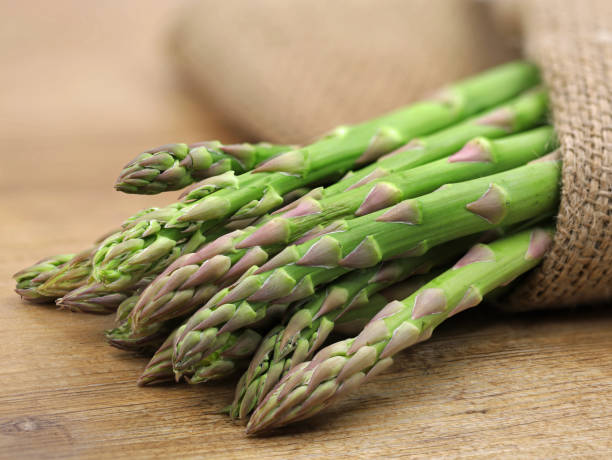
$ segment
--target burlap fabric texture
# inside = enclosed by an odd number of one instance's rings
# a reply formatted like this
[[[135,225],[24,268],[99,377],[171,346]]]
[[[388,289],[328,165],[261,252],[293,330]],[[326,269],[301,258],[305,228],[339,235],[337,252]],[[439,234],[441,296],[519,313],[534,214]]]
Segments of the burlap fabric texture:
[[[220,113],[255,139],[288,142],[304,142],[336,125],[359,121],[420,98],[443,84],[517,57],[521,52],[541,67],[543,79],[550,91],[552,119],[560,139],[563,159],[562,197],[554,246],[542,265],[527,277],[503,304],[514,310],[575,305],[612,298],[612,0],[524,0],[497,2],[406,0],[259,0],[253,3],[241,0],[203,0],[188,6],[173,36],[172,54],[181,75]]]

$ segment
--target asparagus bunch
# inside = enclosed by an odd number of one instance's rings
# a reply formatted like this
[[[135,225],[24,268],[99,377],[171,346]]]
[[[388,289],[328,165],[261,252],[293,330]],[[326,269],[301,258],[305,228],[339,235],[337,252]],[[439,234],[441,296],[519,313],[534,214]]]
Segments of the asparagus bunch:
[[[433,249],[423,256],[391,261],[371,268],[352,272],[317,292],[304,306],[299,308],[283,326],[278,326],[270,331],[255,354],[246,373],[242,377],[236,388],[235,397],[230,412],[231,417],[245,419],[284,374],[314,354],[333,331],[349,335],[355,328],[358,332],[366,325],[361,322],[363,318],[371,319],[388,301],[405,297],[401,294],[408,291],[413,292],[432,275],[413,276],[417,273],[427,273],[433,268],[447,263],[454,259],[475,241],[474,236]],[[368,318],[364,311],[374,313]],[[397,290],[398,285],[404,290]]]
[[[506,226],[555,212],[558,199],[559,166],[556,160],[537,162],[487,177],[445,186],[429,194],[404,201],[393,207],[343,222],[340,230],[320,236],[301,244],[291,245],[251,275],[245,277],[230,289],[222,290],[194,315],[176,345],[185,356],[190,347],[205,355],[222,340],[224,334],[243,328],[265,317],[267,307],[272,304],[293,302],[313,295],[318,287],[354,269],[370,267],[389,259],[421,256],[437,245],[502,225]]]
[[[302,363],[285,376],[256,409],[247,426],[247,433],[253,434],[312,416],[388,368],[393,362],[393,357],[396,353],[430,337],[435,327],[448,318],[466,309],[478,305],[486,294],[498,286],[508,283],[540,262],[552,240],[552,228],[536,228],[499,240],[488,245],[480,244],[476,245],[450,269],[402,301],[391,302],[370,321],[360,334],[354,338],[333,344],[317,353],[311,361]]]
[[[166,382],[183,378],[191,384],[201,383],[226,377],[238,370],[247,367],[248,361],[256,352],[262,336],[253,329],[244,329],[235,333],[231,333],[215,351],[206,355],[191,356],[190,362],[178,368],[174,364],[175,360],[174,347],[185,326],[184,325],[170,333],[168,340],[158,349],[145,369],[139,381],[141,386]],[[425,282],[422,277],[417,276],[409,282],[397,283],[378,295],[373,286],[389,286],[391,282],[374,283],[367,290],[372,292],[367,302],[358,303],[354,302],[341,313],[337,312],[334,317],[335,325],[325,331],[325,336],[320,330],[315,340],[320,344],[324,342],[332,328],[337,332],[347,335],[353,335],[359,332],[372,317],[390,300],[402,298]],[[313,329],[317,329],[321,320],[332,322],[323,317],[314,321]],[[267,341],[282,327],[276,326],[267,337]],[[295,305],[298,309],[292,318],[299,314],[302,309]],[[357,280],[349,284],[353,287],[357,285]],[[365,294],[361,294],[361,300]]]
[[[220,379],[246,368],[237,388],[229,415],[242,419],[251,416],[247,431],[254,434],[313,415],[390,366],[396,352],[428,338],[441,321],[480,302],[485,294],[504,286],[539,262],[551,240],[552,229],[516,230],[555,213],[559,195],[559,161],[545,154],[557,146],[553,129],[546,125],[547,95],[537,84],[538,72],[530,63],[514,62],[453,85],[432,98],[360,124],[340,127],[311,145],[301,147],[254,144],[224,145],[216,141],[193,144],[171,144],[144,152],[124,168],[115,187],[127,193],[153,194],[185,188],[178,202],[161,208],[147,208],[130,217],[120,230],[81,254],[48,258],[15,275],[19,295],[37,302],[56,301],[61,308],[98,313],[116,312],[116,327],[107,332],[107,340],[116,347],[153,355],[139,381],[139,385],[185,380],[192,384]],[[489,244],[478,244],[442,275],[431,268],[449,265],[475,241],[485,241],[483,233],[503,234],[509,230],[518,233]],[[322,349],[334,332],[354,336]]]
[[[316,200],[311,196],[298,200],[299,205],[281,215],[256,226],[226,234],[194,253],[175,261],[150,286],[133,313],[135,322],[143,325],[181,315],[201,305],[216,291],[212,286],[222,287],[235,281],[254,265],[260,266],[283,249],[289,242],[300,241],[337,229],[333,219],[346,219],[371,213],[407,198],[430,192],[447,183],[471,179],[516,167],[547,152],[555,146],[554,133],[549,126],[497,140],[477,138],[463,146],[473,132],[486,132],[498,136],[506,130],[488,125],[482,121],[491,118],[490,113],[422,139],[420,143],[427,146],[414,155],[405,153],[378,162],[389,171],[399,170],[392,174],[373,179],[362,185],[353,183],[348,190],[328,194],[327,198]],[[519,98],[515,101],[493,111],[522,122],[515,122],[514,127],[520,129],[540,121],[545,113],[546,101],[544,93],[537,91]],[[425,159],[452,153],[456,154],[412,169],[402,170]]]
[[[155,194],[168,191],[181,189],[199,180],[220,175],[230,171],[240,174],[252,169],[259,164],[283,152],[291,150],[294,146],[276,145],[265,143],[252,144],[246,143],[225,145],[217,141],[206,141],[189,145],[182,143],[169,144],[145,151],[126,165],[117,180],[115,186],[117,190],[127,193],[146,194]]]
[[[238,176],[228,173],[222,178],[206,179],[198,189],[202,198],[192,203],[176,203],[159,213],[160,217],[107,240],[99,250],[94,259],[94,276],[97,281],[110,285],[134,279],[169,265],[175,256],[196,250],[198,246],[218,236],[218,228],[228,221],[239,224],[257,218],[282,205],[282,196],[291,191],[332,177],[373,161],[417,136],[431,133],[505,101],[538,82],[537,70],[529,64],[514,62],[454,85],[434,99],[422,102],[355,126],[342,128],[333,135],[311,145],[285,153],[265,162],[252,171]]]

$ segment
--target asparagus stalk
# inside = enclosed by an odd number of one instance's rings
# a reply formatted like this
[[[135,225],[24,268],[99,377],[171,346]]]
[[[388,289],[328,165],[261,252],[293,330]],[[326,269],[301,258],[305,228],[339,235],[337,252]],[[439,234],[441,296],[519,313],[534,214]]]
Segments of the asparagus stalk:
[[[199,192],[211,194],[191,204],[179,204],[168,208],[163,225],[157,220],[137,234],[109,240],[100,248],[94,260],[94,277],[107,285],[141,270],[143,264],[164,257],[195,232],[205,235],[208,230],[219,227],[226,219],[235,220],[258,217],[280,206],[283,194],[357,166],[366,164],[391,151],[415,137],[436,131],[508,99],[537,83],[538,77],[536,67],[522,62],[515,62],[497,68],[449,87],[441,97],[412,105],[382,117],[344,129],[336,135],[317,142],[309,146],[280,155],[262,164],[253,171],[237,176],[228,173],[222,177],[209,178],[208,191],[202,185]]]
[[[254,434],[312,416],[390,366],[396,353],[414,344],[429,338],[434,328],[446,319],[461,311],[479,304],[487,293],[498,286],[508,283],[540,262],[552,240],[552,228],[537,228],[502,239],[489,245],[480,244],[475,246],[450,269],[404,300],[389,303],[355,338],[336,343],[322,350],[309,362],[303,363],[287,374],[256,409],[247,427],[247,433]]]
[[[72,253],[63,255],[58,255],[42,259],[35,264],[20,271],[14,274],[13,277],[16,282],[16,287],[15,292],[24,299],[32,302],[41,303],[53,302],[54,297],[45,295],[39,292],[39,288],[49,279],[56,275],[62,268],[66,264],[75,257]]]
[[[152,282],[134,310],[134,323],[142,325],[171,318],[193,310],[204,303],[200,293],[205,291],[209,298],[216,290],[210,285],[222,286],[234,281],[253,265],[262,265],[285,245],[305,235],[305,239],[338,229],[335,223],[325,229],[320,228],[338,217],[349,218],[370,213],[394,204],[404,199],[430,192],[444,184],[483,176],[517,167],[549,151],[555,144],[554,131],[549,127],[542,127],[527,132],[496,140],[477,138],[469,142],[458,152],[451,156],[416,168],[390,175],[319,201],[316,207],[311,200],[309,212],[303,210],[296,215],[290,215],[297,208],[256,227],[250,227],[224,236],[193,254],[176,261]],[[448,140],[445,145],[453,145]]]
[[[198,180],[222,174],[231,171],[240,174],[252,169],[257,165],[281,153],[296,148],[292,146],[276,145],[265,143],[252,144],[246,143],[225,145],[217,141],[207,141],[188,145],[183,143],[169,144],[146,151],[142,153],[126,165],[117,180],[115,186],[117,190],[127,193],[142,194],[156,194],[166,191],[177,190],[187,186]]]

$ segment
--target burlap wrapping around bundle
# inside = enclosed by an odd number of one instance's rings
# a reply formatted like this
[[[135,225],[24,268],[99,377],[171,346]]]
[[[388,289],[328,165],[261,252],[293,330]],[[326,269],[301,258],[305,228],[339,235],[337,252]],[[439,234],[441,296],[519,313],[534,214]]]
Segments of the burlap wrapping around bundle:
[[[260,0],[256,2],[203,0],[188,8],[174,36],[173,54],[180,71],[219,112],[256,138],[287,142],[304,142],[338,124],[360,121],[422,97],[441,85],[517,56],[511,45],[521,45],[528,56],[540,65],[545,83],[550,89],[553,120],[563,149],[563,191],[554,245],[541,267],[527,277],[503,304],[514,310],[571,305],[604,299],[612,296],[612,239],[610,230],[612,210],[612,2],[608,0],[525,0],[519,4],[495,3],[492,11],[484,2],[455,1],[351,0]],[[523,30],[522,41],[510,39],[499,30]],[[511,19],[517,19],[521,27],[513,28]]]

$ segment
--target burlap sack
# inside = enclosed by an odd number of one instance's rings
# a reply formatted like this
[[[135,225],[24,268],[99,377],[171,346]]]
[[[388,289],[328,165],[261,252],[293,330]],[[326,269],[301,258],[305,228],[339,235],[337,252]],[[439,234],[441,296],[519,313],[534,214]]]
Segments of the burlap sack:
[[[303,142],[337,124],[360,121],[421,97],[442,84],[514,58],[520,48],[541,67],[544,81],[550,89],[553,120],[563,149],[563,190],[554,246],[541,267],[527,277],[504,304],[514,309],[524,309],[573,305],[612,297],[612,236],[611,232],[612,198],[612,0],[526,0],[518,2],[491,2],[406,0],[261,0],[254,2],[239,0],[203,0],[188,7],[173,38],[173,55],[180,71],[219,112],[256,138],[287,142]],[[522,31],[522,37],[509,35],[507,31]]]

